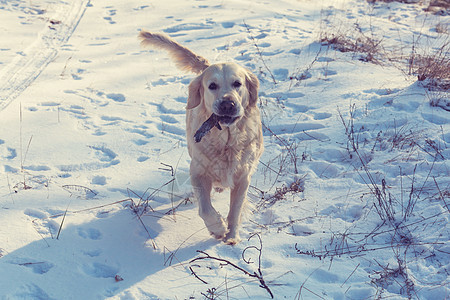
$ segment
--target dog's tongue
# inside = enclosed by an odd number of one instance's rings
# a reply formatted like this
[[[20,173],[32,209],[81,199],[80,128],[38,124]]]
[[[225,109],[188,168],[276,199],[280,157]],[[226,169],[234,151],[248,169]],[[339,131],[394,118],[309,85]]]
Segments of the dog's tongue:
[[[214,114],[212,114],[201,126],[196,132],[194,136],[194,139],[196,143],[200,142],[203,137],[214,127],[216,127],[220,130],[222,130],[222,129],[219,123],[221,117],[218,116]]]

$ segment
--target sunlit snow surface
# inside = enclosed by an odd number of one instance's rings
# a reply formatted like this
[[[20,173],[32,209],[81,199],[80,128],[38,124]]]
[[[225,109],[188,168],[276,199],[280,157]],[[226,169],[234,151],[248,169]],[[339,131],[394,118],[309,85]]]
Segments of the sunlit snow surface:
[[[268,299],[270,290],[276,299],[440,299],[449,298],[449,166],[450,146],[448,92],[426,89],[409,67],[412,57],[419,59],[448,43],[449,15],[425,13],[426,4],[323,0],[241,1],[14,1],[0,1],[0,299]],[[235,61],[253,71],[261,81],[260,105],[266,148],[248,193],[249,206],[241,228],[242,243],[231,247],[211,238],[197,214],[197,204],[191,193],[185,131],[185,109],[189,82],[195,76],[178,71],[165,52],[141,49],[136,35],[142,29],[167,34],[211,62]],[[373,45],[366,52],[342,51],[330,42],[333,36]],[[213,193],[214,205],[223,215],[227,215],[229,192]],[[235,265],[211,259],[191,260],[205,256],[197,250]],[[242,270],[262,277],[267,289]]]

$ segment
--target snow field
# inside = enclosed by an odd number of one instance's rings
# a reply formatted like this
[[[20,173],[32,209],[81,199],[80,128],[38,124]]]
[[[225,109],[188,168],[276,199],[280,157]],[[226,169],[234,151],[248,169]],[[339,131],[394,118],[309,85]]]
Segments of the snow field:
[[[197,250],[233,263],[251,273],[260,271],[275,299],[446,299],[448,295],[448,200],[449,111],[429,104],[432,95],[414,75],[407,75],[405,59],[380,64],[364,61],[366,53],[342,52],[319,42],[321,35],[344,32],[347,37],[363,35],[381,39],[386,50],[377,53],[376,59],[411,52],[414,37],[421,36],[422,48],[432,51],[443,37],[435,29],[437,24],[448,24],[449,17],[425,13],[419,4],[348,1],[235,1],[156,1],[144,4],[140,1],[79,1],[69,3],[57,1],[0,1],[2,37],[0,47],[0,109],[2,128],[0,139],[1,174],[0,295],[7,299],[266,299],[271,297],[258,280],[229,265],[222,265],[210,258],[189,263],[201,255]],[[190,192],[189,165],[184,129],[187,86],[194,75],[180,73],[164,52],[141,49],[136,37],[140,29],[164,32],[212,62],[235,61],[253,71],[261,81],[260,105],[264,127],[265,150],[248,194],[250,205],[241,229],[243,242],[233,248],[211,238],[197,214],[197,205]],[[223,215],[227,213],[229,192],[213,193],[214,204]]]

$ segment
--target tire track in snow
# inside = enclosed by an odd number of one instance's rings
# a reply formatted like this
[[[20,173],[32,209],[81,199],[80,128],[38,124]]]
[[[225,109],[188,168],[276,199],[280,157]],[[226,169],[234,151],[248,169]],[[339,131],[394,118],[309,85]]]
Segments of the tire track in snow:
[[[68,5],[65,1],[58,7],[56,12],[48,21],[45,28],[40,32],[36,40],[27,48],[21,54],[16,56],[13,60],[0,71],[0,111],[5,108],[16,98],[37,78],[50,62],[54,60],[58,53],[59,47],[67,42],[76,28],[85,12],[87,6],[90,0],[77,0],[75,1],[70,1]]]

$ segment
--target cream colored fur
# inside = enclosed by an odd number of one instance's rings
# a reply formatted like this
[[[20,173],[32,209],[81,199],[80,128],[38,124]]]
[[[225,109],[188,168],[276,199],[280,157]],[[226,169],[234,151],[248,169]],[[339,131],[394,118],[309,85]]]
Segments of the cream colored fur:
[[[263,150],[263,140],[260,114],[257,104],[259,82],[256,76],[246,69],[234,63],[224,63],[209,65],[206,59],[196,55],[191,51],[164,35],[142,31],[139,35],[143,45],[151,45],[169,51],[179,68],[201,74],[190,83],[186,117],[186,127],[188,150],[192,159],[190,167],[191,182],[196,196],[199,202],[199,213],[211,234],[218,239],[222,239],[229,244],[235,244],[240,241],[239,228],[242,212],[251,177],[255,170]],[[221,124],[222,131],[215,127],[197,144],[192,137],[200,127],[213,113],[217,113],[217,107],[223,99],[229,99],[236,103],[236,114],[237,120],[230,124]],[[224,188],[230,188],[230,209],[226,220],[214,209],[211,203],[211,191],[213,187]],[[216,85],[218,89],[210,89],[211,82]],[[234,86],[235,81],[242,84],[238,87]]]

